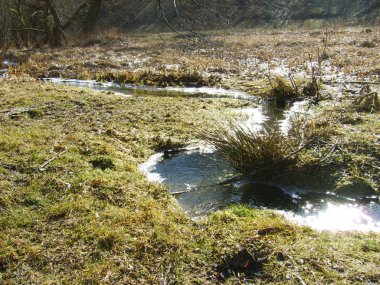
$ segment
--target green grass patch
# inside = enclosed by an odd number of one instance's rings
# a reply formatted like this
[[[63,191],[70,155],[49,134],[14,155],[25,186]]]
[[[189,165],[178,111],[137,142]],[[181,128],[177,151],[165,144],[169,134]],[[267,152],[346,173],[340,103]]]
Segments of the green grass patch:
[[[198,130],[203,128],[212,131],[212,119],[219,118],[224,111],[242,107],[242,102],[225,99],[211,100],[207,99],[156,97],[125,98],[106,93],[20,80],[16,84],[12,78],[0,82],[0,281],[5,284],[152,284],[296,284],[301,278],[306,284],[378,282],[379,278],[378,234],[342,234],[320,233],[290,224],[282,217],[270,211],[252,209],[245,206],[235,206],[216,213],[201,221],[193,222],[184,214],[163,185],[148,183],[143,175],[137,171],[137,166],[158,148],[171,142],[184,143],[200,136]],[[19,113],[20,108],[43,110],[42,116],[30,116],[24,112],[16,117],[11,114]]]

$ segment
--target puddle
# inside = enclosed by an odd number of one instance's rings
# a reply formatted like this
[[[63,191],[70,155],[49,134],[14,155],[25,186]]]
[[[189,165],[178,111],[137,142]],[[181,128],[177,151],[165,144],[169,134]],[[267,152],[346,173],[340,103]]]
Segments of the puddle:
[[[175,195],[180,205],[190,216],[194,218],[203,216],[210,212],[220,209],[225,206],[228,201],[234,201],[235,195],[239,195],[238,191],[231,191],[233,187],[220,186],[216,184],[233,171],[222,163],[218,163],[218,157],[208,149],[191,149],[165,160],[163,152],[155,154],[146,162],[139,166],[139,170],[144,173],[151,182],[159,182],[168,185],[170,193],[184,193]]]
[[[301,102],[295,102],[282,108],[277,107],[276,103],[272,102],[263,102],[259,107],[253,108],[246,108],[233,111],[237,114],[241,122],[241,126],[245,129],[253,132],[262,130],[264,126],[271,128],[276,128],[280,130],[283,134],[287,134],[291,126],[291,121],[294,116],[299,114],[300,116],[309,115],[309,116],[313,115],[313,110],[309,108],[308,102],[303,101]]]
[[[16,66],[16,63],[11,61],[5,60],[2,62],[2,66],[0,66],[1,67],[3,68],[1,69],[0,70],[0,78],[2,77],[6,77],[8,75],[9,67],[13,67]]]
[[[46,78],[41,80],[45,81],[43,82],[48,82],[56,84],[86,88],[102,91],[110,91],[114,92],[119,95],[127,97],[133,96],[133,92],[118,85],[113,83],[100,83],[93,80],[86,80],[68,79],[50,78]]]
[[[369,231],[380,232],[380,207],[378,198],[372,197],[354,199],[335,195],[331,192],[317,192],[295,187],[286,187],[278,185],[269,185],[251,182],[238,182],[231,186],[216,185],[234,172],[222,163],[215,153],[209,150],[192,149],[164,159],[164,153],[158,153],[152,156],[150,160],[139,166],[140,171],[146,174],[150,181],[163,183],[168,186],[170,193],[174,194],[181,206],[192,219],[197,219],[214,211],[222,209],[233,204],[242,204],[257,208],[273,209],[282,214],[288,219],[300,225],[308,226],[317,230],[344,231],[352,230],[359,231]]]
[[[352,203],[343,204],[341,203],[327,202],[316,204],[307,203],[303,208],[303,211],[299,213],[289,212],[282,212],[286,218],[293,221],[298,224],[308,226],[317,230],[342,231],[358,231],[367,232],[371,231],[376,232],[380,232],[380,205],[376,202],[376,198],[372,197],[372,202],[366,205],[365,204],[361,205],[358,203]]]

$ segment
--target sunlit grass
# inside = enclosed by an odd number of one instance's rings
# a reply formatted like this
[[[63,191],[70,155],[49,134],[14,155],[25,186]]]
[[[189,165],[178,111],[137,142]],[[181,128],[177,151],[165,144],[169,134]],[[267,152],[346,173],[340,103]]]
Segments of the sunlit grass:
[[[279,130],[266,128],[262,131],[253,130],[241,124],[231,122],[225,125],[220,125],[216,130],[206,136],[206,141],[213,146],[216,150],[230,166],[242,173],[249,173],[255,171],[264,171],[265,175],[269,177],[277,172],[283,171],[291,161],[284,161],[285,157],[294,151],[295,142],[286,138]]]

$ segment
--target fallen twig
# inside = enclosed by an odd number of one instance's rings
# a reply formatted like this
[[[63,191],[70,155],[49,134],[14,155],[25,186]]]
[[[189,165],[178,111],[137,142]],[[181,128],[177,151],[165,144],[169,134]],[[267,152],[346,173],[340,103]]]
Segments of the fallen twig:
[[[39,167],[39,171],[43,172],[45,171],[47,166],[58,158],[62,155],[66,153],[68,151],[66,148],[65,150],[61,152],[55,156],[45,162]]]
[[[198,188],[194,187],[192,188],[187,190],[175,192],[171,192],[170,194],[174,196],[175,196],[183,194],[192,192],[196,190]]]
[[[375,92],[371,92],[373,93],[369,93],[363,94],[358,97],[356,97],[355,101],[354,99],[354,104],[360,104],[364,99],[373,97],[376,98],[378,94]]]
[[[372,81],[341,81],[343,82],[335,81],[322,81],[323,84],[363,84],[376,85],[380,85],[380,82],[374,81],[370,82]]]
[[[305,281],[299,276],[298,275],[296,276],[298,280],[299,280],[302,285],[306,285]]]

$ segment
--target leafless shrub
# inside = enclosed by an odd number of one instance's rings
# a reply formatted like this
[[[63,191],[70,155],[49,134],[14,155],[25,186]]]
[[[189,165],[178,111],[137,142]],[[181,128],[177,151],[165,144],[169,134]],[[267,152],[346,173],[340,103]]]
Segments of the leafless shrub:
[[[6,12],[8,8],[9,3],[6,2],[8,1],[1,1],[0,4],[0,67],[1,69],[5,56],[5,55],[10,46],[9,33],[9,18]]]

